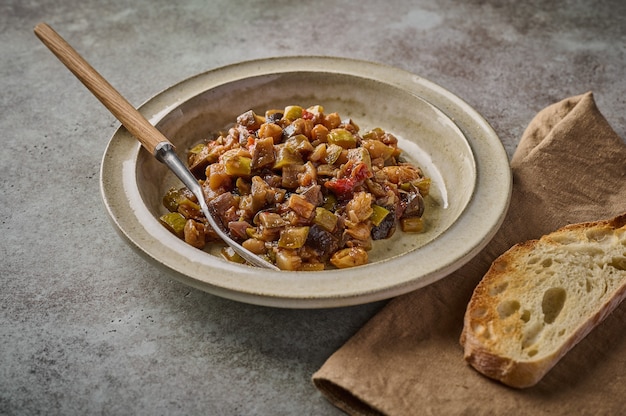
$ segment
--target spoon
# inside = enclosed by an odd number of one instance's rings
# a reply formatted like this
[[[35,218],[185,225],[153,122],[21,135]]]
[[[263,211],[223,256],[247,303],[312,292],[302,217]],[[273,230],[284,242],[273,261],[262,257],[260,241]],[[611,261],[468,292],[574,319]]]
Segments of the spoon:
[[[175,153],[173,144],[134,107],[74,49],[56,32],[47,23],[39,23],[34,29],[34,33],[56,56],[101,102],[121,123],[130,133],[140,141],[144,148],[170,169],[197,198],[203,213],[211,226],[223,241],[245,260],[255,266],[276,270],[281,270],[274,265],[256,255],[233,240],[229,235],[221,221],[216,221],[215,216],[207,204],[200,184]]]

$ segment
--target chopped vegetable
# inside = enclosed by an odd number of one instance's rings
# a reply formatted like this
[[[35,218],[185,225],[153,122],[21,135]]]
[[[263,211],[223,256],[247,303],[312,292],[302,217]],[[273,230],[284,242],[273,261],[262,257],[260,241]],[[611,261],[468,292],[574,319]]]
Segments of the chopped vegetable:
[[[204,189],[206,202],[233,238],[250,251],[265,258],[283,270],[306,271],[353,267],[367,264],[374,240],[388,239],[399,225],[403,232],[421,232],[424,227],[425,198],[429,192],[432,181],[417,167],[402,161],[397,138],[379,127],[361,134],[357,124],[352,119],[342,119],[337,112],[326,113],[323,107],[291,105],[281,109],[269,109],[261,116],[250,109],[237,117],[235,125],[212,139],[194,146],[188,151],[188,165]],[[193,194],[185,188],[169,190],[163,197],[163,204],[169,212],[160,218],[161,222],[176,235],[191,245],[201,249],[218,238],[207,223]],[[232,249],[226,248],[221,252],[225,258],[235,262],[244,262]]]
[[[338,251],[332,256],[330,261],[335,267],[340,268],[346,268],[353,267],[366,264],[368,261],[368,256],[367,251],[360,247],[353,247],[349,248],[346,248]]]
[[[334,213],[327,209],[323,207],[315,207],[315,214],[314,223],[318,225],[327,231],[331,232],[335,229],[337,225],[338,217]]]
[[[280,236],[278,242],[278,247],[293,249],[297,249],[304,246],[309,232],[309,227],[305,226],[301,227],[291,227],[285,228],[281,231]]]
[[[403,232],[418,233],[423,231],[423,221],[421,217],[408,217],[400,219],[401,228]]]
[[[235,155],[231,157],[225,158],[224,162],[225,170],[226,174],[232,177],[249,176],[251,173],[251,158],[239,155]]]
[[[180,238],[184,238],[184,229],[187,219],[181,214],[177,212],[170,212],[163,215],[159,218],[162,224],[163,224],[172,232]]]
[[[370,218],[371,222],[376,226],[379,226],[381,223],[390,212],[389,210],[381,206],[374,204],[372,206],[372,214]]]
[[[283,118],[290,121],[294,121],[299,118],[302,117],[303,109],[302,107],[295,105],[291,106],[287,106],[283,114]]]
[[[357,140],[355,136],[351,132],[344,128],[338,128],[330,131],[327,137],[328,143],[337,145],[345,149],[351,149],[356,147]]]

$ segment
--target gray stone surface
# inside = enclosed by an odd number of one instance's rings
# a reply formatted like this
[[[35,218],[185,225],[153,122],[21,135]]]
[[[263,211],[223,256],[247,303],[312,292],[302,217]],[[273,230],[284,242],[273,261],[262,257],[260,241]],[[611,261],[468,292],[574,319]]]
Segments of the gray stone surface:
[[[31,32],[36,23],[46,20],[70,42],[136,106],[165,88],[192,75],[227,64],[256,58],[306,54],[350,57],[384,63],[411,71],[442,85],[474,106],[495,128],[510,156],[531,117],[545,106],[566,97],[592,90],[608,121],[623,138],[626,134],[626,4],[622,0],[543,2],[469,0],[255,1],[232,0],[188,1],[4,0],[0,5],[0,196],[0,414],[79,414],[164,415],[169,414],[272,415],[341,414],[313,388],[309,376],[380,307],[382,303],[330,310],[283,310],[241,304],[194,290],[174,281],[137,256],[116,234],[105,213],[99,191],[99,166],[105,146],[119,124],[50,53]]]

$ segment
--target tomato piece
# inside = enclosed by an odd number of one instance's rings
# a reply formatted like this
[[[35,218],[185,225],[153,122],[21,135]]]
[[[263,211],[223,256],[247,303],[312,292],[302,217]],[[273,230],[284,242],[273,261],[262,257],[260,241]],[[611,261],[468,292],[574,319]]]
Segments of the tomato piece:
[[[335,178],[328,181],[324,184],[326,188],[330,189],[336,196],[342,199],[351,195],[353,190],[355,186],[355,181],[350,178]]]
[[[314,115],[313,113],[305,109],[303,109],[301,118],[306,120],[310,120],[313,119]]]
[[[345,173],[346,177],[338,178],[334,178],[326,182],[324,185],[334,193],[338,197],[344,199],[351,197],[355,188],[360,185],[363,184],[366,179],[372,177],[372,174],[366,164],[359,162],[359,163],[347,165],[345,169]]]

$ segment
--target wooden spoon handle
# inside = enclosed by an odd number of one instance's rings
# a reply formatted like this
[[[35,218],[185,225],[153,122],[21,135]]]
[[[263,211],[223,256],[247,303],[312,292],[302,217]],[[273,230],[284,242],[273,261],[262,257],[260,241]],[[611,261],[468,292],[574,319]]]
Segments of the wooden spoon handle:
[[[48,24],[40,23],[33,29],[36,35],[56,56],[101,102],[122,124],[132,135],[136,137],[153,156],[158,145],[164,142],[169,143],[166,137],[159,131],[134,107],[73,48],[56,32]]]

